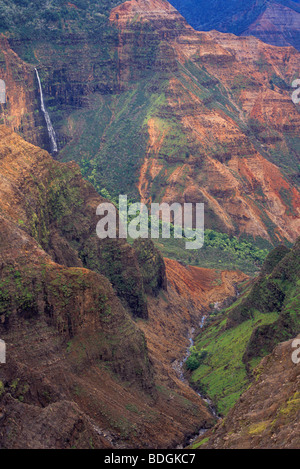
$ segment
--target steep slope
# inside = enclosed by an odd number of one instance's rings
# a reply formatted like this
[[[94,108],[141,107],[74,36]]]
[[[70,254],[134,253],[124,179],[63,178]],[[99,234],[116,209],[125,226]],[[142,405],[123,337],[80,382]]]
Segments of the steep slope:
[[[9,115],[9,119],[23,111],[26,115],[30,113],[30,109],[33,105],[37,116],[40,105],[34,67],[38,68],[45,94],[45,101],[56,131],[61,126],[62,120],[68,116],[70,111],[89,104],[88,97],[91,93],[98,92],[108,95],[117,89],[117,79],[116,75],[117,61],[115,50],[117,43],[117,32],[108,26],[108,18],[110,9],[122,2],[117,0],[90,0],[84,1],[78,0],[76,4],[54,0],[38,0],[34,2],[21,2],[17,0],[3,0],[0,5],[0,32],[8,38],[10,47],[28,64],[31,74],[30,79],[17,67],[17,63],[11,65],[10,76],[19,76],[18,86],[23,88],[26,83],[25,93],[32,92],[24,108],[19,97],[19,110],[14,109]],[[19,125],[18,129],[27,140],[39,144],[44,148],[50,149],[48,137],[44,136],[43,140],[34,140],[24,125]],[[6,76],[3,55],[5,51],[6,45],[1,55],[0,76]],[[42,115],[35,132],[46,131]],[[12,100],[12,84],[8,79],[8,97]],[[58,133],[61,147],[66,143],[65,136]]]
[[[128,2],[112,11],[111,20],[121,29],[120,72],[120,82],[125,87],[133,70],[140,78],[143,73],[136,65],[134,52],[137,46],[135,37],[144,38],[143,28],[147,30],[145,44],[154,44],[155,38],[166,39],[157,50],[157,59],[149,75],[150,86],[156,90],[146,95],[150,108],[143,124],[147,129],[149,136],[145,159],[140,171],[139,190],[142,200],[187,201],[204,201],[207,205],[207,223],[230,232],[237,231],[255,237],[259,236],[270,240],[270,232],[275,230],[278,238],[286,237],[291,240],[294,236],[283,227],[292,224],[294,234],[299,231],[299,193],[285,181],[277,167],[272,163],[278,151],[286,151],[289,146],[288,140],[284,135],[283,127],[287,124],[292,135],[297,139],[297,124],[299,115],[289,96],[278,86],[277,74],[295,73],[299,56],[290,49],[276,51],[255,40],[241,39],[216,33],[197,33],[177,20],[171,29],[169,22],[163,23],[165,17],[170,18],[165,2],[146,3],[147,14],[143,10],[144,1],[137,2]],[[285,193],[292,194],[294,209],[284,208]],[[131,98],[131,112],[140,92],[139,88]],[[293,217],[281,224],[280,218],[285,216],[286,209]],[[289,109],[289,125],[282,112],[283,108]],[[296,148],[287,152],[294,151],[295,163],[298,158]],[[138,49],[147,55],[147,49]],[[238,73],[231,73],[236,66]]]
[[[278,46],[286,46],[291,45],[300,50],[300,5],[297,5],[299,11],[289,8],[289,2],[282,2],[287,4],[286,6],[277,2],[268,2],[266,10],[243,32],[243,35],[253,35],[265,42]]]
[[[125,241],[114,240],[99,242],[95,232],[95,210],[102,199],[88,182],[83,180],[75,163],[62,164],[53,160],[48,153],[26,142],[8,128],[0,126],[0,337],[7,343],[7,364],[0,367],[0,447],[5,448],[39,448],[172,447],[183,442],[201,426],[211,426],[213,420],[204,403],[188,386],[176,384],[176,376],[165,381],[170,361],[158,366],[151,361],[152,347],[148,349],[145,335],[133,318],[147,322],[148,312],[139,263],[142,250],[137,254]],[[149,285],[156,284],[155,295],[165,285],[164,266],[157,251],[153,261],[157,266]],[[183,328],[181,339],[184,344],[186,332]],[[53,431],[58,424],[60,431]],[[164,380],[164,389],[159,387]]]
[[[49,145],[47,131],[45,127],[44,119],[40,112],[39,97],[37,91],[32,67],[21,60],[14,51],[10,47],[7,39],[0,33],[0,78],[5,81],[7,93],[7,100],[6,104],[0,104],[0,123],[7,125],[15,131],[20,131],[26,138],[31,143],[46,147]]]
[[[0,161],[2,182],[0,208],[20,227],[36,240],[45,251],[51,255],[54,262],[71,267],[86,267],[95,270],[109,278],[115,288],[131,309],[134,316],[147,317],[147,309],[143,292],[142,279],[134,252],[124,240],[107,240],[101,244],[97,238],[95,228],[99,219],[96,215],[97,206],[105,200],[97,195],[93,187],[82,179],[79,168],[74,162],[65,165],[54,162],[49,155],[38,148],[29,146],[10,130],[1,126],[1,143],[4,157]]]
[[[226,414],[246,388],[251,380],[253,371],[263,357],[271,353],[276,345],[281,342],[295,337],[299,331],[300,320],[299,311],[299,288],[300,284],[299,275],[299,256],[300,238],[291,250],[282,246],[277,248],[269,254],[259,277],[245,286],[245,290],[238,300],[227,309],[210,317],[203,332],[196,338],[195,358],[202,351],[206,351],[206,357],[199,362],[197,368],[192,374],[190,382],[213,400],[221,413]]]
[[[235,287],[249,278],[241,272],[231,271],[219,271],[197,267],[189,266],[184,266],[173,260],[165,259],[167,278],[169,283],[175,290],[180,297],[191,303],[194,303],[197,309],[207,312],[212,304],[223,304],[224,300],[234,299],[236,295]]]
[[[61,153],[62,159],[70,159],[77,148],[82,155],[82,164],[95,185],[104,186],[112,194],[116,186],[122,191],[136,197],[132,182],[136,181],[140,197],[145,202],[155,201],[178,202],[205,202],[207,227],[273,242],[285,239],[292,241],[299,232],[299,192],[293,185],[298,169],[298,136],[299,112],[291,100],[288,85],[298,69],[299,57],[292,49],[275,49],[254,39],[242,39],[219,33],[196,33],[181,19],[173,19],[175,13],[166,2],[139,2],[126,2],[112,11],[111,22],[119,27],[119,84],[122,94],[115,99],[101,100],[101,114],[106,121],[105,128],[93,127],[93,136],[99,129],[99,150],[94,151],[95,142],[84,149],[83,143],[87,142],[88,128],[82,129],[82,121],[79,113],[69,120],[77,136],[73,144],[67,145]],[[126,143],[128,137],[131,144],[130,149]]]
[[[183,404],[188,408],[192,408],[188,402],[194,402],[193,389],[186,386],[187,381],[183,377],[184,370],[183,362],[186,358],[188,349],[194,330],[198,330],[203,321],[203,317],[207,315],[210,310],[210,305],[220,303],[231,302],[235,299],[238,285],[248,279],[243,273],[234,271],[226,272],[220,272],[212,270],[189,267],[184,267],[177,262],[165,259],[167,283],[167,289],[160,292],[158,296],[148,297],[149,321],[138,320],[138,325],[146,335],[150,359],[154,366],[157,374],[157,387],[159,394],[167,396],[168,400],[168,415],[173,416],[177,403],[176,395],[167,389],[180,389],[184,399]],[[183,426],[185,419],[185,412],[181,416]],[[203,426],[206,428],[210,427],[210,420]]]
[[[300,38],[299,30],[300,24],[300,8],[299,1],[281,0],[249,0],[241,2],[237,0],[224,1],[220,0],[210,0],[209,2],[194,0],[182,1],[184,0],[171,0],[172,6],[173,4],[195,29],[207,31],[215,29],[219,31],[233,33],[239,35],[253,35],[269,44],[280,46],[292,45],[299,50],[300,46],[299,42]]]
[[[59,137],[60,158],[65,161],[76,159],[86,176],[100,192],[105,187],[113,197],[122,192],[135,199],[147,201],[205,202],[207,227],[232,234],[242,235],[265,245],[294,240],[299,233],[299,192],[295,187],[298,183],[299,147],[299,113],[291,98],[291,83],[299,70],[299,55],[291,48],[278,49],[251,38],[240,38],[215,32],[203,33],[195,32],[168,2],[160,0],[126,2],[112,10],[109,23],[102,18],[95,36],[91,37],[90,26],[99,20],[90,3],[87,12],[73,7],[73,18],[63,19],[64,33],[55,37],[39,36],[39,41],[22,39],[24,32],[11,29],[9,44],[23,57],[27,57],[23,49],[30,49],[32,60],[39,68],[46,99]],[[91,19],[81,32],[79,25],[86,15]],[[59,28],[57,20],[52,27]]]
[[[250,388],[245,392],[227,417],[216,426],[213,431],[208,433],[205,437],[195,443],[194,447],[204,449],[298,449],[300,444],[299,433],[300,401],[299,396],[300,366],[294,364],[291,358],[293,350],[292,346],[293,340],[278,345],[271,355],[265,358],[256,371],[256,378]]]

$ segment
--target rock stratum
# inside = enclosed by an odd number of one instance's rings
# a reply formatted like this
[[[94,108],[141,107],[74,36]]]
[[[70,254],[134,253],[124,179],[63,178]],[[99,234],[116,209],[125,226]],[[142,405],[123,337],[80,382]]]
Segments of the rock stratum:
[[[184,0],[172,0],[171,2],[189,22],[195,29],[208,31],[215,29],[222,32],[233,33],[239,35],[252,35],[257,37],[267,43],[278,46],[286,46],[291,45],[299,50],[300,46],[300,36],[299,32],[300,22],[300,10],[299,1],[281,0],[247,0],[243,2],[236,0],[231,0],[226,2],[215,0],[206,3],[204,0],[192,0],[188,2]]]
[[[255,378],[262,359],[271,353],[278,344],[295,338],[299,331],[300,324],[299,311],[299,258],[300,238],[291,249],[281,245],[269,253],[258,277],[245,282],[242,288],[238,288],[239,294],[238,299],[229,305],[215,305],[199,334],[195,338],[195,344],[190,361],[192,366],[190,380],[192,386],[210,399],[221,416],[226,416],[239,398]]]
[[[233,270],[219,271],[183,265],[173,259],[164,260],[151,242],[138,240],[131,246],[123,240],[98,240],[95,234],[97,205],[105,200],[99,193],[114,197],[121,192],[144,202],[205,202],[207,227],[265,244],[291,243],[300,235],[299,154],[299,110],[291,99],[291,84],[299,69],[300,54],[291,47],[276,48],[253,37],[242,37],[216,32],[196,32],[166,0],[113,1],[57,6],[53,0],[39,0],[34,7],[5,0],[0,4],[0,78],[6,81],[7,103],[0,106],[0,168],[0,336],[7,344],[7,365],[0,367],[0,448],[173,448],[186,443],[201,430],[210,428],[216,423],[203,400],[182,378],[182,365],[192,333],[203,326],[203,317],[212,314],[202,335],[195,344],[196,349],[209,348],[204,376],[199,368],[190,376],[193,387],[211,394],[223,415],[238,401],[225,422],[225,431],[221,424],[198,445],[245,447],[263,447],[272,433],[274,446],[294,447],[297,443],[298,371],[286,362],[289,344],[282,345],[262,363],[263,374],[254,375],[256,364],[280,342],[298,333],[298,276],[299,241],[292,250],[282,246],[268,257],[259,277],[251,282],[245,274]],[[49,139],[40,103],[35,67],[39,71],[46,105],[57,133],[60,151],[55,161],[47,152]],[[278,370],[282,385],[274,408],[267,411],[264,398],[280,386],[268,362]],[[242,394],[255,375],[256,379],[243,402]],[[234,301],[239,291],[243,295],[222,314],[219,310]],[[209,355],[215,344],[227,353]],[[218,362],[210,374],[211,356]]]
[[[291,45],[300,50],[300,36],[299,32],[300,28],[300,6],[298,5],[298,11],[293,10],[287,5],[274,2],[269,2],[264,12],[244,31],[243,35],[252,35],[257,37],[263,41],[278,46],[287,46]]]
[[[187,282],[185,297],[180,293],[180,265],[170,261],[165,264],[156,248],[149,241],[137,241],[132,248],[123,240],[98,240],[95,230],[97,221],[95,215],[98,204],[104,201],[89,183],[83,180],[76,163],[58,163],[45,151],[25,141],[8,127],[0,126],[0,337],[7,345],[7,364],[0,367],[0,448],[172,448],[184,443],[202,427],[211,427],[215,421],[201,398],[181,379],[173,363],[187,353],[189,330],[199,324],[207,306],[212,301],[235,296],[235,285],[246,279],[241,272],[227,272],[222,278],[214,294],[214,284],[219,274],[213,271],[197,277],[197,285]],[[194,296],[194,302],[189,299],[188,288]]]
[[[244,237],[252,241],[273,244],[280,242],[293,242],[300,233],[299,210],[299,109],[291,100],[291,83],[299,71],[299,53],[290,47],[279,48],[267,45],[252,36],[248,38],[214,32],[196,32],[166,0],[140,0],[126,2],[114,8],[98,36],[91,37],[88,32],[78,29],[81,9],[73,10],[75,16],[57,39],[41,37],[39,41],[28,38],[23,42],[12,34],[8,43],[4,37],[1,44],[6,61],[0,73],[7,79],[8,104],[2,111],[4,123],[21,132],[28,141],[47,147],[47,136],[40,120],[38,85],[33,66],[24,62],[30,52],[41,76],[46,102],[58,135],[61,161],[77,160],[86,176],[100,192],[104,188],[113,196],[124,193],[147,202],[204,202],[206,206],[206,227]],[[12,76],[16,73],[13,57],[31,85],[18,82],[18,93]],[[14,98],[16,94],[23,96],[22,100]],[[16,52],[24,59],[16,59]]]
[[[145,158],[140,170],[138,188],[142,201],[162,200],[168,202],[190,202],[203,201],[207,207],[206,219],[208,226],[257,238],[291,240],[299,233],[299,193],[293,182],[288,178],[275,155],[289,147],[287,159],[298,161],[299,153],[296,148],[292,149],[289,142],[292,135],[297,138],[299,126],[299,111],[293,103],[287,90],[299,64],[299,54],[292,49],[279,49],[268,46],[253,38],[247,39],[219,33],[197,33],[180,17],[175,20],[176,12],[165,1],[147,2],[142,0],[138,2],[127,2],[113,10],[110,19],[120,30],[119,58],[120,62],[119,78],[121,87],[126,87],[133,73],[143,75],[142,66],[139,74],[140,56],[135,60],[134,52],[139,44],[141,56],[143,49],[141,44],[143,29],[148,31],[144,44],[158,54],[152,67],[153,73],[151,86],[156,88],[154,93],[150,91],[152,106],[149,117],[144,123],[149,135]],[[289,194],[292,206],[288,208],[285,193]],[[140,42],[136,43],[137,29]]]

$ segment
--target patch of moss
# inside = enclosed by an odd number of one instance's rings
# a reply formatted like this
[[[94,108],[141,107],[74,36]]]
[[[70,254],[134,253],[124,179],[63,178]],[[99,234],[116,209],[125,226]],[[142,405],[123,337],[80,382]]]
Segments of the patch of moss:
[[[250,426],[248,430],[249,434],[254,436],[256,435],[260,435],[270,426],[270,422],[268,421],[264,421],[262,422],[256,423]]]
[[[258,381],[261,371],[259,364],[262,358],[270,353],[278,343],[292,338],[299,332],[300,320],[300,298],[299,259],[300,239],[291,250],[283,247],[276,248],[268,257],[260,275],[253,285],[245,291],[242,297],[226,310],[208,320],[205,330],[196,339],[196,351],[207,350],[207,355],[191,377],[191,383],[214,401],[220,413],[226,414],[249,384],[252,376]]]
[[[197,449],[209,442],[210,438],[205,438],[199,442],[195,443],[191,446],[191,449]]]

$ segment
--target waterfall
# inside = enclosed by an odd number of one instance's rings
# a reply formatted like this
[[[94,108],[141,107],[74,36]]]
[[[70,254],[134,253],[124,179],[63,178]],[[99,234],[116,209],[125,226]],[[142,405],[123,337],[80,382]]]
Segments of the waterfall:
[[[44,102],[43,92],[39,75],[38,71],[35,67],[36,74],[38,81],[41,100],[41,109],[44,115],[51,144],[51,150],[53,153],[58,151],[58,147],[56,138],[56,134],[54,129],[48,112],[46,109]]]

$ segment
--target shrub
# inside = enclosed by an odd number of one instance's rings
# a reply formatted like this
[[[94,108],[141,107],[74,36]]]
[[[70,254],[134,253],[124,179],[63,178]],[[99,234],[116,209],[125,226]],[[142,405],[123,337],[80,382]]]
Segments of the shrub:
[[[191,371],[195,371],[202,363],[205,358],[207,357],[208,353],[206,350],[203,350],[197,351],[195,347],[191,347],[191,353],[186,362],[186,368]]]

